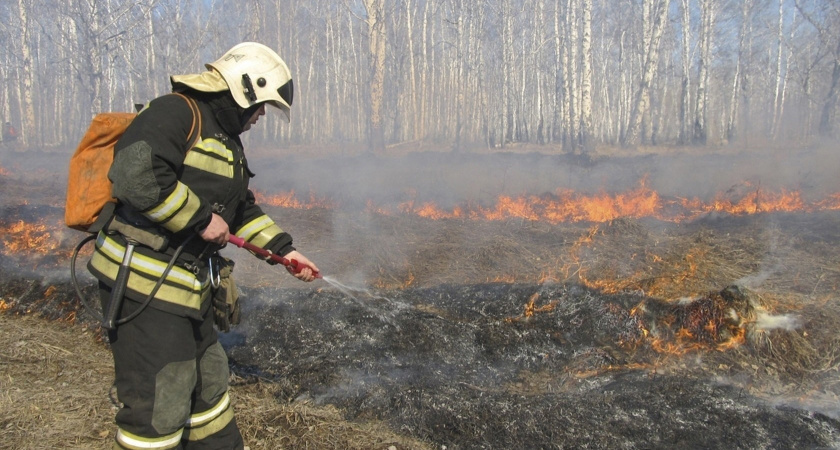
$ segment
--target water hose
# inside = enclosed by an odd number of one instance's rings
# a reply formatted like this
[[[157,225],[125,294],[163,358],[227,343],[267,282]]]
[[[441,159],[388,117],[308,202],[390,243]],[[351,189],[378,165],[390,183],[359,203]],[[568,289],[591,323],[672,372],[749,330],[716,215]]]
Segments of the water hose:
[[[287,259],[270,251],[254,245],[235,235],[230,235],[229,242],[241,248],[243,248],[257,255],[281,264],[289,269],[293,274],[297,274],[307,267],[313,272],[315,278],[322,278],[322,275],[311,267],[294,259]]]

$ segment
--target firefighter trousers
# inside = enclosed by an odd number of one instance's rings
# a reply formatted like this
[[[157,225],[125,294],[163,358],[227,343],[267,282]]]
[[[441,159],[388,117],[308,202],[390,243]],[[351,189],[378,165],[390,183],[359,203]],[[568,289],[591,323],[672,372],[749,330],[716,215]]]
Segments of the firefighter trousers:
[[[228,391],[229,370],[227,357],[216,336],[212,307],[206,307],[199,321],[147,307],[137,317],[108,332],[115,368],[115,386],[121,407],[116,416],[117,431],[115,449],[244,449],[243,440],[235,421]],[[126,298],[123,302],[120,317],[126,317],[142,305]],[[110,299],[110,289],[100,282],[100,300],[105,307]]]

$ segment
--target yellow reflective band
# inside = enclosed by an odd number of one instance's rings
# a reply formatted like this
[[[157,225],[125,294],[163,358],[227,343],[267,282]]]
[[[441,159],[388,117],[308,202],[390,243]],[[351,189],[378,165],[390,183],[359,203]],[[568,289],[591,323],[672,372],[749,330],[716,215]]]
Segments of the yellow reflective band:
[[[227,178],[233,178],[234,173],[233,164],[233,153],[220,142],[213,139],[207,139],[201,142],[188,153],[183,164]]]
[[[233,155],[232,151],[227,148],[223,143],[215,139],[209,138],[203,140],[194,147],[195,149],[199,149],[207,153],[211,153],[215,154],[231,163],[233,162]]]
[[[144,438],[130,433],[122,429],[118,429],[116,435],[117,442],[124,447],[130,449],[170,449],[178,446],[182,438],[183,428],[169,435],[156,438]]]
[[[277,225],[273,224],[272,225],[264,229],[259,233],[251,238],[250,242],[255,245],[263,248],[275,237],[279,234],[283,232]]]
[[[141,272],[156,278],[160,278],[163,274],[168,264],[141,254],[135,253],[132,258],[131,267],[137,271]],[[97,249],[119,264],[122,260],[126,250],[126,248],[107,236],[104,232],[100,232],[96,245]],[[178,266],[173,266],[166,278],[171,281],[189,288],[194,288],[197,280],[194,274]]]
[[[156,299],[195,310],[200,309],[201,304],[210,297],[209,279],[200,281],[190,272],[174,265],[167,278],[167,282],[162,284],[155,294]],[[130,271],[127,283],[127,288],[142,295],[149,295],[153,290],[166,266],[163,262],[135,253],[130,264]],[[101,233],[98,240],[96,249],[90,261],[91,267],[109,279],[115,280],[117,275],[125,248]],[[143,269],[138,268],[138,261],[142,259]],[[174,274],[179,274],[178,278],[173,278]]]
[[[201,426],[211,421],[222,414],[227,409],[230,404],[230,400],[229,393],[226,391],[221,400],[213,407],[209,410],[201,413],[191,415],[186,424],[186,428],[193,428]]]
[[[178,232],[184,229],[201,207],[201,203],[197,195],[196,195],[190,190],[188,190],[189,193],[187,199],[186,205],[179,211],[168,221],[160,224],[168,230],[174,232]]]
[[[263,215],[246,224],[237,230],[235,234],[245,240],[250,242],[255,235],[265,229],[273,225],[275,225],[273,220],[266,215]]]
[[[210,295],[210,291],[208,283],[203,286],[197,285],[192,289],[174,286],[165,283],[160,286],[155,296],[156,299],[195,310],[199,310],[201,305]],[[113,262],[99,252],[95,252],[91,259],[91,267],[112,280],[116,279],[120,265]],[[149,295],[158,281],[143,277],[132,271],[129,275],[126,288],[144,295]]]
[[[156,222],[162,222],[181,207],[186,202],[189,195],[189,188],[184,184],[179,181],[176,187],[163,203],[152,209],[147,212],[150,219]]]
[[[189,441],[200,441],[222,430],[233,420],[234,414],[233,408],[229,406],[223,413],[211,421],[202,426],[188,429],[186,434]]]

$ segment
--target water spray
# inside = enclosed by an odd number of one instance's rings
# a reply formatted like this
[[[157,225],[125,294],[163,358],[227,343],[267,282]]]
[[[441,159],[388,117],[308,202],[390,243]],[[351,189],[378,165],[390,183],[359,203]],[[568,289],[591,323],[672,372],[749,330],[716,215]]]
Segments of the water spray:
[[[229,238],[229,242],[239,247],[250,251],[264,258],[272,260],[285,266],[295,275],[307,267],[313,270],[314,276],[325,281],[329,284],[337,289],[351,299],[364,309],[376,315],[379,319],[396,327],[397,326],[393,319],[393,312],[385,313],[376,309],[367,301],[362,301],[357,295],[362,294],[370,299],[379,300],[384,300],[401,310],[408,306],[395,302],[385,297],[377,296],[370,293],[367,289],[355,288],[339,282],[331,277],[324,277],[320,272],[316,271],[309,266],[293,259],[288,259],[247,242],[243,239],[232,234]]]

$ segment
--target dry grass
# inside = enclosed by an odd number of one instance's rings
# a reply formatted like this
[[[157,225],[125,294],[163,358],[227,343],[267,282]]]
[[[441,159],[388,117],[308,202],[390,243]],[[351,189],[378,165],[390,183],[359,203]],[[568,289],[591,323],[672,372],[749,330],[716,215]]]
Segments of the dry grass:
[[[97,341],[95,334],[82,326],[28,316],[19,316],[0,313],[0,342],[5,343],[0,350],[0,449],[111,449],[114,430],[113,417],[115,410],[107,394],[114,377],[111,356],[105,345]],[[237,380],[231,389],[239,425],[248,446],[252,449],[427,449],[431,447],[420,441],[398,435],[379,422],[357,423],[344,420],[340,411],[331,407],[317,407],[303,403],[290,404],[277,399],[275,385],[261,381],[248,383]]]
[[[114,411],[107,393],[113,379],[113,368],[109,351],[101,344],[96,342],[93,333],[81,327],[60,322],[52,322],[28,316],[13,316],[0,314],[0,342],[4,343],[0,351],[0,448],[18,449],[31,448],[108,448],[114,428],[112,424]]]

